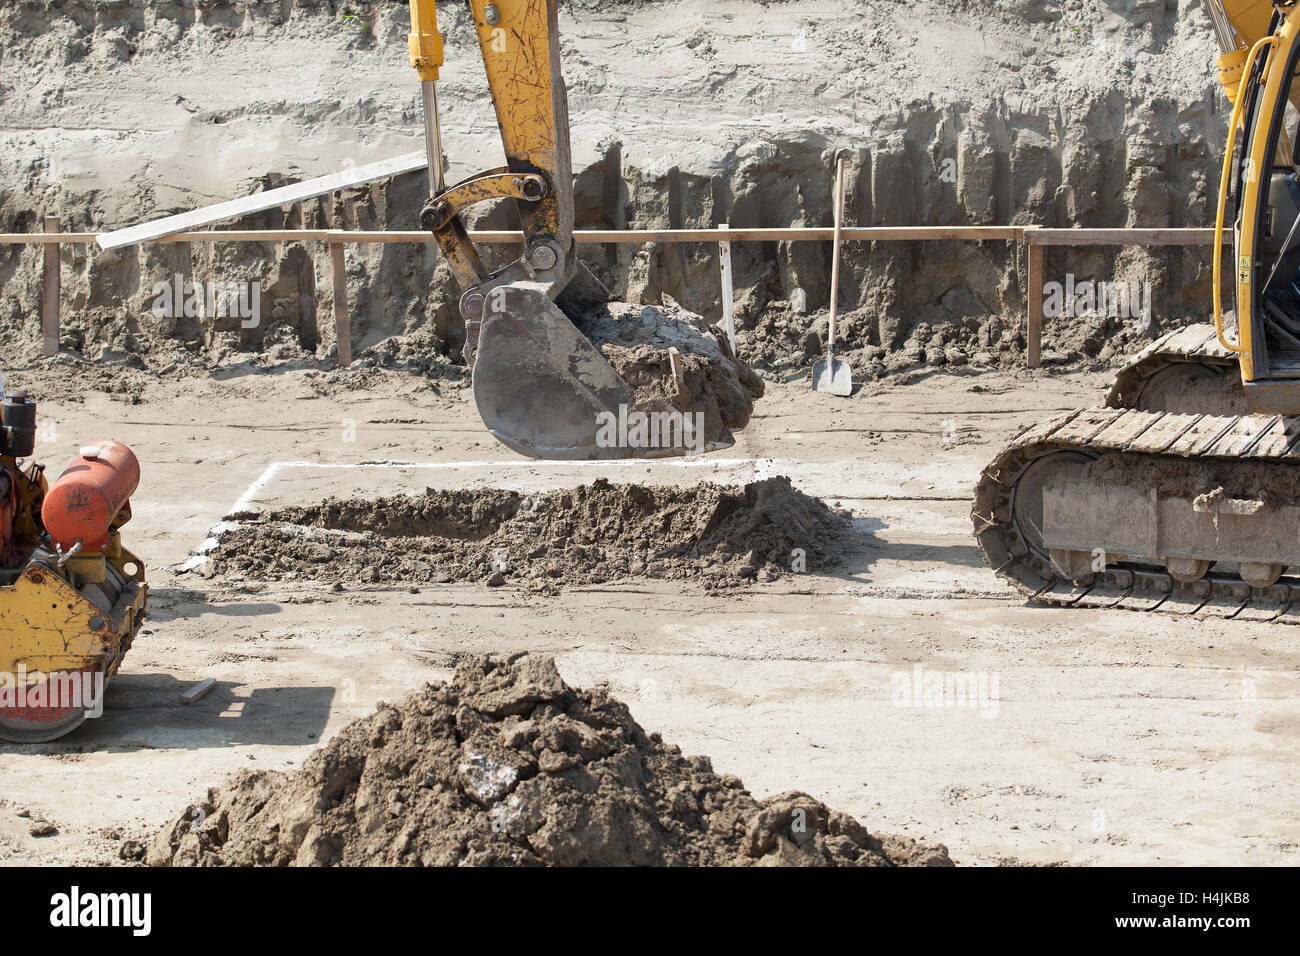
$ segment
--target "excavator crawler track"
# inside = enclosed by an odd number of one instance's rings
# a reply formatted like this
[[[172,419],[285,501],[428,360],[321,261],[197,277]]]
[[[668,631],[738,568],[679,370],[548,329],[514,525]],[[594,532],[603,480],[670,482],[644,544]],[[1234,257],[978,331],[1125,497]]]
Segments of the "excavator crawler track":
[[[1290,546],[1284,524],[1296,516],[1285,508],[1285,492],[1300,485],[1300,417],[1245,415],[1222,416],[1109,408],[1073,411],[1023,430],[985,469],[976,487],[972,512],[975,533],[988,566],[1033,601],[1063,606],[1122,608],[1176,614],[1207,614],[1225,618],[1300,622],[1300,539]],[[1118,557],[1103,570],[1071,577],[1061,573],[1047,544],[1042,515],[1049,493],[1080,510],[1066,518],[1072,525],[1123,526],[1130,518],[1106,507],[1106,483],[1089,483],[1091,471],[1104,459],[1111,475],[1131,476],[1132,494],[1150,494],[1154,512],[1162,481],[1174,480],[1193,490],[1197,512],[1217,508],[1216,483],[1249,473],[1262,488],[1260,508],[1279,508],[1277,521],[1267,518],[1282,546],[1294,552],[1294,565],[1277,558],[1283,574],[1268,587],[1255,587],[1243,580],[1236,562],[1217,561],[1196,581],[1179,580],[1159,559]],[[1218,510],[1195,517],[1203,530],[1210,521],[1214,530],[1191,547],[1212,550],[1221,525]],[[1065,498],[1060,488],[1082,488],[1077,496]],[[1044,469],[1056,468],[1055,477],[1042,479]],[[1225,509],[1225,523],[1240,520]]]
[[[1106,407],[1233,415],[1249,413],[1242,388],[1236,356],[1220,344],[1213,324],[1195,324],[1170,332],[1153,342],[1126,362],[1116,375],[1106,399]]]

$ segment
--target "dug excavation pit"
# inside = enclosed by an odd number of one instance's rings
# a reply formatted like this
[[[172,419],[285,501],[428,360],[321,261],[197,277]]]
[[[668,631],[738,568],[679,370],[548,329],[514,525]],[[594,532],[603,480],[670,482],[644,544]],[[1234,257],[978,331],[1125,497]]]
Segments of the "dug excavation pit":
[[[616,485],[604,480],[565,490],[533,494],[497,489],[426,490],[422,495],[371,499],[328,499],[316,506],[287,508],[245,520],[224,536],[215,555],[215,570],[229,578],[268,581],[309,580],[344,583],[522,582],[536,590],[639,576],[666,579],[699,579],[708,587],[732,587],[754,579],[774,580],[784,571],[824,571],[836,562],[836,541],[850,525],[847,517],[794,488],[788,478],[779,476],[737,487],[706,483],[688,487]]]
[[[395,706],[382,703],[377,712],[346,727],[294,772],[243,771],[182,812],[155,836],[146,859],[154,866],[419,865],[786,865],[841,866],[952,865],[946,847],[869,833],[859,821],[795,790],[757,801],[735,776],[716,774],[708,757],[689,757],[634,721],[626,705],[602,689],[576,690],[564,684],[551,657],[463,657],[450,684],[428,684]]]

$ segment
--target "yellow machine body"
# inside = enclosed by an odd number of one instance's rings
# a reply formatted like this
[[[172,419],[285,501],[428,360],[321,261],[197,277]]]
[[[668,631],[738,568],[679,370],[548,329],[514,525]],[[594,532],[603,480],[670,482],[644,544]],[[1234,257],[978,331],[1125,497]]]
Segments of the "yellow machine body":
[[[1220,5],[1224,19],[1231,34],[1220,39],[1221,53],[1217,60],[1220,73],[1220,80],[1231,102],[1236,102],[1239,85],[1249,48],[1256,40],[1267,35],[1273,8],[1270,0],[1223,0]]]
[[[0,672],[30,686],[42,682],[49,674],[93,670],[112,677],[123,654],[130,646],[147,601],[147,587],[142,580],[107,613],[82,595],[71,583],[44,564],[33,562],[27,566],[12,585],[0,587],[0,633],[6,636],[0,647]],[[135,561],[126,551],[123,555]]]
[[[1216,221],[1217,248],[1222,249],[1226,229],[1232,229],[1231,279],[1223,281],[1223,259],[1215,258],[1214,306],[1217,341],[1238,359],[1245,399],[1252,410],[1261,413],[1300,414],[1300,252],[1300,120],[1300,82],[1294,78],[1300,58],[1300,15],[1294,5],[1270,5],[1257,0],[1207,0],[1207,7],[1219,10],[1215,26],[1221,50],[1220,65],[1230,60],[1222,78],[1234,105],[1220,183]],[[1223,285],[1234,289],[1236,330],[1224,328]]]
[[[433,82],[438,80],[440,67],[444,64],[443,44],[441,35],[437,29],[436,13],[433,0],[412,0],[410,7],[412,25],[409,40],[410,62],[422,82]]]
[[[144,619],[148,595],[142,560],[122,546],[119,529],[130,517],[129,507],[124,507],[109,532],[107,549],[90,554],[65,555],[49,550],[40,519],[42,502],[49,488],[41,465],[29,464],[24,470],[13,456],[0,456],[0,468],[11,491],[5,506],[11,522],[6,547],[8,560],[0,562],[0,739],[28,743],[54,739],[77,727],[87,716],[73,708],[61,713],[56,707],[39,712],[18,705],[28,698],[37,699],[35,691],[70,675],[97,675],[101,688],[116,673]]]
[[[1073,411],[1028,428],[995,455],[977,483],[972,510],[975,534],[989,567],[1032,599],[1076,607],[1124,607],[1190,615],[1207,608],[1221,618],[1280,619],[1300,609],[1300,507],[1293,502],[1300,473],[1300,78],[1300,16],[1293,0],[1270,5],[1259,0],[1203,0],[1219,48],[1223,85],[1233,103],[1217,203],[1213,325],[1197,324],[1170,331],[1133,356],[1118,370],[1105,407]],[[1223,308],[1224,285],[1233,289],[1236,321]],[[1223,248],[1231,228],[1232,251]]]

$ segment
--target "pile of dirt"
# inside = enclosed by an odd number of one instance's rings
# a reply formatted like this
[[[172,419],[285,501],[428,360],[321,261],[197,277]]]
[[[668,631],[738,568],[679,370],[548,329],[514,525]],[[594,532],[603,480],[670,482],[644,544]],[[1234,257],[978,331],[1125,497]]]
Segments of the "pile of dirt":
[[[267,352],[223,352],[218,360],[204,354],[162,352],[147,355],[147,361],[135,354],[90,360],[71,349],[52,357],[35,357],[0,368],[10,389],[23,388],[37,402],[83,402],[88,394],[97,393],[133,406],[157,399],[150,391],[164,384],[184,382],[191,388],[203,387],[200,383],[217,383],[230,395],[237,391],[230,383],[255,381],[258,376],[282,376],[287,372],[302,372],[302,384],[318,395],[335,395],[375,386],[387,378],[409,385],[411,374],[421,388],[440,394],[456,393],[469,382],[469,369],[424,346],[422,335],[388,337],[360,353],[348,368],[339,368],[334,357],[282,361]]]
[[[753,579],[775,580],[783,570],[819,570],[834,565],[834,538],[848,526],[847,518],[793,487],[787,477],[774,477],[736,488],[708,483],[687,487],[615,485],[605,480],[567,490],[527,495],[507,490],[426,490],[424,495],[352,500],[329,499],[316,506],[290,508],[263,515],[231,516],[240,522],[224,536],[214,556],[216,571],[230,577],[263,580],[313,580],[344,583],[485,581],[494,586],[516,579],[537,590],[638,576],[666,579],[702,579],[708,587],[736,586]]]
[[[51,402],[82,403],[88,393],[101,393],[129,405],[138,405],[145,401],[148,388],[158,381],[159,376],[124,363],[91,362],[66,353],[55,356],[37,359],[25,364],[7,364],[1,371],[5,377],[5,383],[10,390],[23,389],[38,403]]]
[[[604,690],[575,690],[564,684],[551,657],[463,658],[450,684],[429,684],[396,706],[382,704],[376,713],[349,725],[294,772],[243,771],[182,813],[153,840],[146,861],[155,866],[418,865],[830,865],[835,866],[952,865],[946,847],[872,835],[859,821],[797,791],[756,801],[735,776],[715,774],[708,757],[687,757],[656,734],[646,734],[622,703]]]
[[[664,295],[662,306],[642,306],[612,301],[580,317],[576,326],[594,343],[636,393],[636,410],[646,412],[674,409],[685,414],[702,415],[704,441],[715,446],[734,444],[733,431],[747,426],[755,400],[764,394],[764,383],[747,364],[735,356],[723,331]],[[677,351],[676,372],[671,351]]]
[[[468,382],[470,375],[470,370],[460,357],[453,359],[439,351],[443,346],[438,337],[426,329],[418,329],[410,333],[388,337],[361,351],[355,358],[351,368],[362,369],[373,367],[406,371],[429,378],[451,382]]]
[[[1025,340],[1013,322],[1005,322],[997,316],[971,317],[962,321],[918,322],[901,342],[890,348],[878,343],[876,315],[866,311],[855,311],[838,317],[836,355],[851,365],[857,378],[874,381],[890,374],[928,367],[987,369],[997,367],[1023,365]],[[827,312],[821,311],[806,317],[782,314],[779,310],[770,310],[740,336],[739,346],[758,367],[783,372],[805,368],[826,353]]]

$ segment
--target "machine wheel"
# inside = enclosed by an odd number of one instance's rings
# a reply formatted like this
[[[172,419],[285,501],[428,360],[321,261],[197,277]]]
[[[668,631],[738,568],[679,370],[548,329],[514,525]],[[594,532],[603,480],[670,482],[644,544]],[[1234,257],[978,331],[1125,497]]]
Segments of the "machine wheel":
[[[1011,506],[1012,522],[1027,546],[1042,559],[1050,561],[1051,557],[1043,543],[1043,488],[1057,471],[1063,468],[1068,469],[1095,460],[1098,456],[1076,451],[1061,451],[1043,455],[1032,462],[1016,480],[1014,496]]]
[[[15,707],[0,709],[0,740],[22,744],[44,743],[60,738],[81,726],[89,718],[88,710],[83,706],[59,707],[29,707],[19,708]],[[80,682],[80,678],[65,676],[62,680],[61,700],[72,700],[70,687],[74,681]]]
[[[1180,361],[1154,373],[1143,385],[1134,407],[1146,411],[1165,411],[1178,414],[1242,415],[1250,412],[1238,378],[1219,366]]]

